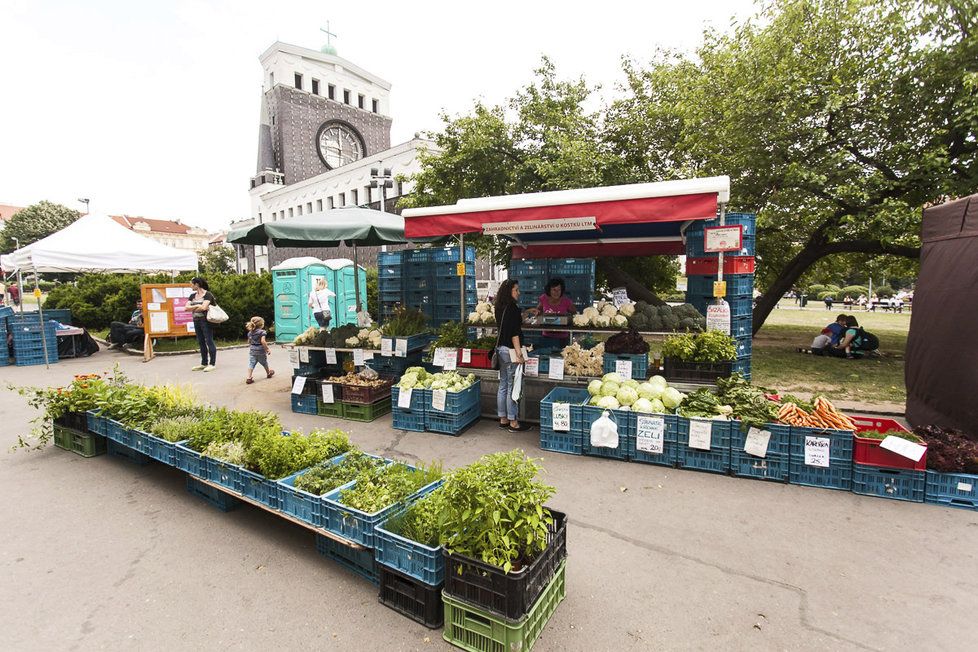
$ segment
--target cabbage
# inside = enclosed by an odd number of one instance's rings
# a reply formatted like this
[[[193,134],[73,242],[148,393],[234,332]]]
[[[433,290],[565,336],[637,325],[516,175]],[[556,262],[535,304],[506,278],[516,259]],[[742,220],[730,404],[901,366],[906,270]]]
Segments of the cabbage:
[[[606,316],[610,318],[615,316],[619,313],[613,304],[606,304],[602,309],[601,307],[600,313],[602,316]]]
[[[654,412],[652,403],[648,399],[644,398],[640,398],[631,405],[632,410],[636,412],[649,413]]]
[[[656,398],[649,401],[652,407],[652,412],[657,413],[665,413],[666,411],[665,407],[663,403],[659,398]]]
[[[670,408],[673,409],[678,407],[684,398],[684,395],[676,389],[668,386],[664,391],[662,395],[662,402],[666,408]]]
[[[627,318],[632,316],[635,312],[635,307],[634,303],[626,303],[619,307],[619,313]]]
[[[639,398],[635,389],[627,386],[622,386],[616,394],[616,397],[620,404],[626,406],[632,405]]]
[[[401,378],[398,385],[401,389],[410,389],[414,388],[418,380],[417,374],[413,373],[405,373]]]
[[[624,383],[626,381],[622,377],[615,372],[604,374],[604,376],[601,379],[602,382],[614,382],[620,384]]]
[[[602,397],[600,396],[593,396],[589,402],[588,404],[590,405],[597,406],[599,402]]]
[[[609,409],[618,409],[620,405],[617,399],[613,396],[606,395],[601,397],[598,401],[598,406],[602,408]]]
[[[588,385],[587,390],[591,396],[596,396],[601,394],[602,382],[601,380],[592,380]]]
[[[600,394],[603,396],[615,396],[618,392],[621,386],[615,382],[609,381],[602,383]]]
[[[629,378],[619,384],[636,389],[639,385],[639,381]]]
[[[637,390],[639,396],[650,400],[659,398],[662,394],[663,388],[658,385],[647,382],[645,382],[638,385]]]
[[[618,327],[625,328],[628,324],[628,319],[624,316],[619,314],[612,317],[611,322],[613,326]]]
[[[659,375],[655,375],[649,379],[649,383],[654,385],[658,385],[664,388],[667,386],[667,381],[663,376]]]

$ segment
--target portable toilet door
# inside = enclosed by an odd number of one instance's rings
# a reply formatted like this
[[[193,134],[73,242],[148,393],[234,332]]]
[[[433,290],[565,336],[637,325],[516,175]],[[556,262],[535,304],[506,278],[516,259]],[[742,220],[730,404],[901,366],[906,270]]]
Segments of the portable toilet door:
[[[310,264],[322,262],[315,258],[305,257],[286,260],[272,268],[276,342],[290,342],[308,327],[305,313],[308,312],[306,299],[308,292],[303,293],[303,269]]]
[[[300,271],[302,294],[303,319],[304,329],[313,326],[318,326],[313,314],[320,308],[313,299],[313,307],[308,306],[311,293],[316,287],[317,280],[321,278],[326,280],[328,288],[335,292],[333,280],[333,271],[321,261],[317,259],[311,259],[315,262],[310,262]],[[335,318],[335,312],[332,298],[321,307],[329,310],[333,317],[330,322],[328,328],[332,328],[338,325]]]
[[[337,325],[356,324],[356,293],[354,283],[354,271],[353,262],[348,259],[329,259],[323,263],[332,270],[334,275],[334,282],[330,285],[337,296],[331,299],[334,303],[334,321]],[[366,306],[366,271],[360,266],[361,302]]]

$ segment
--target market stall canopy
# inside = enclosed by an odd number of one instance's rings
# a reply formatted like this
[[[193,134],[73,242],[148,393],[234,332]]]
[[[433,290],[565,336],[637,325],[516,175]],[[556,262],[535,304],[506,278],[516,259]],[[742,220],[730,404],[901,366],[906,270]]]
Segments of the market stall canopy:
[[[679,254],[684,253],[683,232],[691,221],[716,218],[718,205],[729,202],[729,176],[715,177],[481,198],[463,199],[452,205],[404,210],[406,236],[411,240],[465,233],[479,233],[504,236],[514,242],[513,258],[537,258],[581,256]]]
[[[367,246],[376,246],[393,243],[406,243],[403,218],[398,215],[365,208],[351,207],[330,210],[232,230],[227,237],[228,242],[234,244],[267,245],[270,240],[276,247],[335,247],[341,244]]]
[[[169,247],[130,230],[105,215],[89,214],[83,216],[62,230],[0,258],[0,265],[5,271],[25,270],[43,273],[99,272],[123,273],[198,270],[197,253]]]
[[[905,378],[907,393],[906,417],[913,426],[932,425],[959,429],[973,436],[978,436],[978,405],[973,398],[978,383],[978,346],[974,338],[974,326],[978,321],[978,194],[926,209],[922,221],[920,271],[914,293],[905,364]]]

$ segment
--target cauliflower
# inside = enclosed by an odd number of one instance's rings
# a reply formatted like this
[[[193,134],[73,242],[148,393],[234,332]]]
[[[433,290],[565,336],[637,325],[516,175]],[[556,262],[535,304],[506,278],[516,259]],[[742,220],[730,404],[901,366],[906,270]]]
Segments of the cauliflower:
[[[477,311],[469,313],[467,321],[472,324],[476,324],[480,322],[481,317],[481,313]]]
[[[368,336],[367,334],[368,339],[381,338],[382,334],[380,330],[376,329],[373,329],[369,331]]]
[[[357,337],[362,340],[367,338],[369,333],[369,329],[363,328],[365,329],[362,329],[358,332]]]
[[[360,341],[358,337],[351,337],[345,340],[345,344],[349,347],[355,347],[359,346]]]
[[[495,317],[491,312],[487,312],[482,314],[482,324],[495,324]]]
[[[582,314],[577,314],[573,316],[572,321],[573,325],[577,327],[586,327],[588,324],[588,318]]]
[[[619,313],[613,304],[606,304],[600,311],[601,315],[609,317],[613,317]]]
[[[635,314],[635,303],[626,303],[619,307],[618,311],[622,315],[626,317],[630,317]]]
[[[586,307],[582,312],[582,314],[589,322],[593,322],[594,319],[600,315],[599,311],[593,307]]]
[[[602,311],[605,306],[608,305],[608,302],[604,300],[600,300],[596,305],[596,308],[599,312]]]
[[[611,320],[609,316],[602,314],[595,318],[594,322],[597,327],[604,328],[609,328],[611,324]]]
[[[625,328],[628,324],[628,318],[621,314],[617,314],[611,318],[611,322],[613,326],[621,328]]]

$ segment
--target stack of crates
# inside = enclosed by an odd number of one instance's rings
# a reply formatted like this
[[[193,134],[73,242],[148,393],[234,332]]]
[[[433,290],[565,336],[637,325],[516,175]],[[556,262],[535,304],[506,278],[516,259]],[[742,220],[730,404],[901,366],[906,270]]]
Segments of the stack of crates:
[[[520,309],[526,309],[536,307],[548,281],[552,278],[562,278],[565,284],[566,294],[574,303],[578,312],[592,305],[594,298],[596,260],[579,258],[577,259],[552,259],[512,260],[509,269],[509,277],[519,282],[521,295],[519,301]]]
[[[465,277],[457,276],[457,264],[461,262],[460,247],[443,247],[439,248],[415,249],[380,254],[378,260],[378,287],[381,322],[392,318],[396,304],[419,309],[426,315],[429,325],[436,327],[448,322],[458,322],[462,320],[461,282],[465,287],[465,314],[475,310],[476,298],[475,265],[475,248],[465,247]]]
[[[20,366],[58,363],[57,323],[49,320],[41,321],[38,313],[27,313],[22,315],[13,315],[7,318],[7,328],[12,337],[15,364]]]
[[[9,307],[4,306],[0,308],[0,343],[2,343],[2,350],[0,350],[0,366],[7,366],[9,363],[9,352],[7,346],[7,318],[12,312]]]
[[[746,213],[730,213],[725,215],[725,226],[739,225],[743,227],[742,249],[738,252],[726,252],[724,259],[724,280],[726,284],[725,301],[730,305],[731,317],[731,334],[737,343],[737,357],[733,370],[742,374],[749,379],[751,374],[753,296],[754,286],[754,261],[756,234],[755,215]],[[718,254],[704,252],[704,227],[720,226],[719,219],[695,222],[686,232],[687,278],[686,300],[705,315],[707,306],[714,303],[713,286],[718,274]]]

